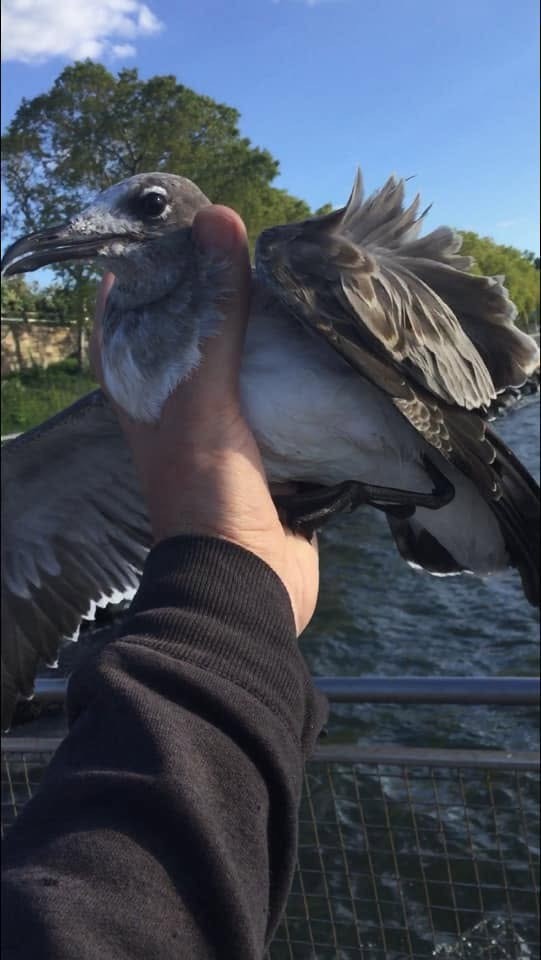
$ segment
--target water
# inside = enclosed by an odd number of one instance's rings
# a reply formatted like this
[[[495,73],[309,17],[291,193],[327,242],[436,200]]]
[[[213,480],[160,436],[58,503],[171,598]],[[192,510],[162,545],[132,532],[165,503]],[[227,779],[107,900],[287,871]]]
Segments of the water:
[[[363,818],[381,816],[382,808],[395,813],[405,825],[398,868],[414,877],[413,883],[401,884],[396,864],[379,867],[375,900],[361,902],[362,956],[375,960],[401,960],[409,956],[448,958],[452,960],[532,960],[539,955],[533,886],[537,853],[538,777],[531,775],[474,771],[437,771],[438,797],[426,770],[415,785],[415,802],[429,840],[417,863],[408,811],[399,792],[405,788],[399,767],[376,783],[368,769],[336,768],[334,794],[345,797],[344,803],[329,800],[328,785],[314,784],[314,806],[319,819],[334,807],[341,834],[356,857],[364,857],[371,841],[359,821],[359,809],[364,807]],[[376,511],[362,510],[340,519],[321,536],[321,593],[317,612],[301,646],[314,675],[385,676],[530,676],[539,673],[539,617],[523,596],[519,575],[513,572],[483,581],[469,576],[441,579],[410,569],[398,555],[383,518]],[[333,705],[327,742],[371,743],[388,742],[412,746],[533,750],[539,743],[539,715],[537,709],[508,707]],[[521,403],[493,426],[539,480],[539,405],[535,398]],[[427,863],[437,896],[464,898],[434,908],[434,893],[415,893]],[[381,897],[387,904],[387,945],[376,940],[379,916],[375,901]],[[315,949],[310,958],[361,956],[359,951]],[[343,869],[328,881],[332,899],[344,897]],[[353,801],[351,781],[357,779],[358,803]],[[407,916],[407,932],[400,931],[400,915]],[[450,884],[448,855],[453,855],[453,880]],[[307,835],[306,849],[314,850],[314,839]],[[356,917],[349,911],[350,931]],[[441,821],[439,811],[442,801],[445,813]],[[381,845],[381,830],[374,843]]]
[[[361,676],[536,676],[539,668],[539,616],[523,596],[519,576],[514,571],[482,580],[468,575],[440,579],[410,568],[397,553],[384,518],[375,510],[363,509],[340,519],[321,536],[321,589],[317,612],[301,643],[313,674]],[[378,706],[338,707],[332,709],[336,719],[331,731],[338,740],[370,739],[428,746],[533,748],[538,742],[538,711],[514,708],[392,707]],[[538,480],[539,476],[539,405],[536,398],[523,403],[493,425]]]

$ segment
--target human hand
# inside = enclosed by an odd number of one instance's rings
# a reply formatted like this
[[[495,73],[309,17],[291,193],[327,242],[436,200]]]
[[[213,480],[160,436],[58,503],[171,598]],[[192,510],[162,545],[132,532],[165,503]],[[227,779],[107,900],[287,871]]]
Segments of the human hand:
[[[224,322],[220,332],[203,343],[203,358],[197,370],[170,395],[156,424],[134,422],[119,406],[115,408],[133,455],[147,501],[155,541],[181,534],[199,534],[224,538],[256,554],[276,572],[289,594],[298,634],[307,626],[314,612],[318,589],[318,552],[315,538],[310,542],[283,527],[273,502],[257,445],[240,405],[239,372],[250,301],[251,273],[246,231],[238,215],[226,207],[208,206],[198,214],[193,226],[194,240],[202,250],[213,250],[231,259],[231,295],[223,309]],[[104,389],[101,365],[101,319],[107,296],[115,280],[111,273],[104,277],[98,295],[95,325],[91,341],[91,359],[96,376]]]

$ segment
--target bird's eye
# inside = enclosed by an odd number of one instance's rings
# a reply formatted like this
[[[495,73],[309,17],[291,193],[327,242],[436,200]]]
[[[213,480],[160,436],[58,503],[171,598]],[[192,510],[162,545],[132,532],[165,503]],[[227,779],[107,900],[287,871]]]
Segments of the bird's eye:
[[[167,198],[162,193],[154,192],[148,192],[141,197],[139,202],[141,211],[145,217],[156,217],[161,215],[167,206]]]

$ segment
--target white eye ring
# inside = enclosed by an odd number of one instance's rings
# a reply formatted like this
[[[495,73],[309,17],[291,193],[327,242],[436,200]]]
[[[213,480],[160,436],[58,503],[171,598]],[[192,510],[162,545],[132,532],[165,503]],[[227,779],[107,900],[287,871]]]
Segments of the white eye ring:
[[[140,199],[138,205],[143,216],[152,218],[161,216],[167,208],[167,196],[160,191],[150,189],[143,194]]]

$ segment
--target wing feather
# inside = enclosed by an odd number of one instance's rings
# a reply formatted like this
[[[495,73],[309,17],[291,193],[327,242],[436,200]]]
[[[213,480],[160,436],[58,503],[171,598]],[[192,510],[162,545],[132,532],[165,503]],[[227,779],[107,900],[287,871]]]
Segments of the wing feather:
[[[3,569],[2,592],[2,727],[7,727],[17,694],[30,697],[39,661],[56,662],[60,643],[76,636],[82,619],[94,616],[96,606],[134,594],[150,542],[150,527],[128,449],[110,405],[101,391],[94,391],[41,426],[4,445],[2,452],[2,551]]]
[[[539,362],[539,352],[534,340],[515,327],[516,311],[500,278],[479,277],[468,273],[472,260],[459,255],[461,237],[445,226],[421,238],[417,237],[424,214],[418,215],[419,199],[404,207],[404,182],[391,177],[381,190],[364,202],[359,175],[346,207],[322,217],[265,231],[257,241],[256,268],[258,275],[303,323],[323,334],[336,349],[340,347],[332,332],[340,325],[339,341],[373,353],[409,381],[430,392],[435,398],[467,410],[487,407],[500,389],[525,380]]]
[[[531,602],[538,603],[539,555],[535,545],[537,528],[531,519],[539,516],[539,491],[525,470],[488,428],[483,412],[500,389],[523,382],[540,363],[537,343],[514,326],[517,313],[500,278],[479,277],[469,273],[473,261],[460,255],[461,237],[444,226],[423,237],[418,236],[424,214],[418,215],[419,197],[407,209],[404,205],[404,184],[391,177],[381,190],[364,202],[359,174],[346,207],[325,216],[264,231],[256,245],[256,272],[260,281],[304,327],[325,339],[355,370],[388,396],[407,421],[439,453],[475,485],[497,519],[511,563],[520,570],[526,595]],[[420,545],[411,537],[401,547],[419,561],[434,549],[429,540]],[[439,544],[438,566],[460,569],[452,558],[442,552]]]

